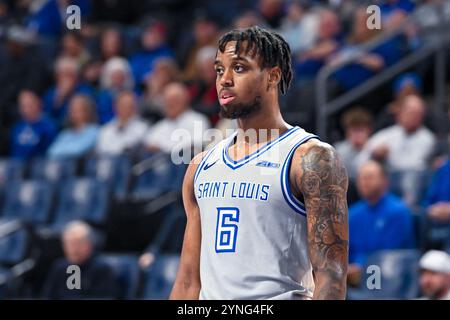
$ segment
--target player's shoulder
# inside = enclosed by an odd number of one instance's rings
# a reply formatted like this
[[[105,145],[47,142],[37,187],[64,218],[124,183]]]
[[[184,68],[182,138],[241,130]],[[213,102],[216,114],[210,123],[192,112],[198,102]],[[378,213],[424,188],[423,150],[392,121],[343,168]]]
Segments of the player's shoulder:
[[[326,158],[333,157],[337,157],[337,152],[333,146],[316,138],[312,138],[306,142],[302,144],[296,149],[294,154],[294,158],[301,159],[305,157],[313,157],[317,159],[325,157]]]

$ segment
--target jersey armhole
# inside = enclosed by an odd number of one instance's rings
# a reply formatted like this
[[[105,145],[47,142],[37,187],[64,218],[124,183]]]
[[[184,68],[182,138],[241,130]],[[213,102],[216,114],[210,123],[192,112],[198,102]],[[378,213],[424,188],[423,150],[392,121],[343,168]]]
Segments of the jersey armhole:
[[[311,134],[309,134],[294,145],[287,156],[283,164],[281,172],[281,187],[283,196],[288,205],[297,213],[302,215],[306,217],[306,209],[304,203],[297,199],[292,192],[289,181],[289,175],[290,167],[292,160],[294,154],[296,150],[301,144],[305,143],[311,139],[315,138],[318,139],[318,136]]]

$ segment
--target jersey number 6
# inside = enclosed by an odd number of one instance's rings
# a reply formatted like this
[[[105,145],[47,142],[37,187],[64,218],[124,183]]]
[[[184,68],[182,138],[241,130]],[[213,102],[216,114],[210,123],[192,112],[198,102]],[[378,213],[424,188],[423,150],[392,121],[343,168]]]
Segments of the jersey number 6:
[[[239,216],[239,209],[235,207],[217,207],[217,221],[216,230],[215,249],[217,253],[228,252],[235,252],[236,246],[236,242],[238,230]]]

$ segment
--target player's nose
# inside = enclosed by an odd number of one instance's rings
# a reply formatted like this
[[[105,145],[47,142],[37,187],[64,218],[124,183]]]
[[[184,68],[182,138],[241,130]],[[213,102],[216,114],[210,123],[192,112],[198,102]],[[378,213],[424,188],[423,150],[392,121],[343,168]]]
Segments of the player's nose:
[[[233,73],[231,72],[232,71],[228,69],[226,70],[225,70],[220,80],[220,85],[223,87],[229,87],[233,85]]]

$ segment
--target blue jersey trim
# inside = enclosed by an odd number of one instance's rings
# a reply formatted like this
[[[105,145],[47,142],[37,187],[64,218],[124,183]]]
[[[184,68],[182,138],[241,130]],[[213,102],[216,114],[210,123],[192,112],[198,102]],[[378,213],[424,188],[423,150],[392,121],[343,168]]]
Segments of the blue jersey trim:
[[[296,126],[291,128],[278,137],[278,138],[271,141],[251,154],[244,157],[244,158],[237,161],[231,159],[228,153],[228,149],[235,135],[235,133],[225,145],[222,151],[222,158],[225,164],[229,167],[234,170],[244,165],[254,159],[258,157],[276,144],[280,142],[300,129],[300,128]]]
[[[302,144],[313,138],[318,138],[316,135],[310,134],[305,137],[295,144],[295,145],[291,150],[285,160],[282,169],[280,178],[282,193],[284,198],[289,206],[296,212],[306,217],[306,212],[305,205],[301,202],[293,195],[289,182],[289,170],[293,155],[296,149]]]
[[[206,161],[213,152],[216,147],[215,145],[206,155],[201,161],[196,170],[194,176],[194,183],[195,183],[201,171],[206,163]]]

